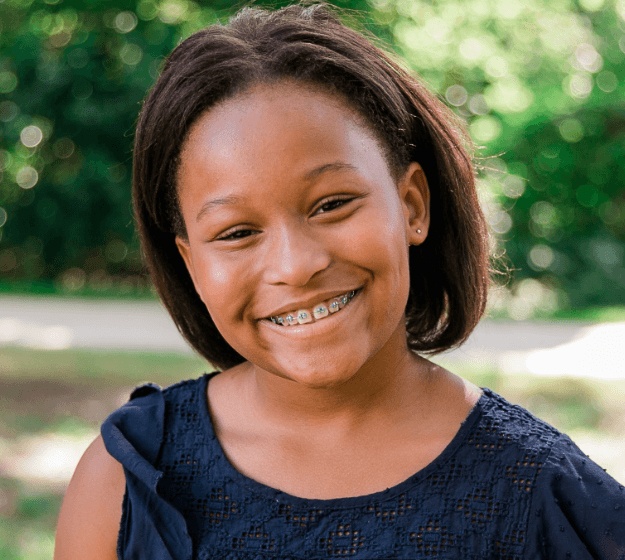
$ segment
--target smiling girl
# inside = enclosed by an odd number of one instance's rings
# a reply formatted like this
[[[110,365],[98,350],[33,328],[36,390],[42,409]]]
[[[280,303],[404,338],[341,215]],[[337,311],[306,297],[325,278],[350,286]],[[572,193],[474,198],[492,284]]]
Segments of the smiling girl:
[[[272,12],[245,8],[227,26],[214,25],[192,36],[175,49],[145,103],[138,123],[134,156],[134,197],[136,217],[150,272],[163,301],[183,335],[219,372],[163,389],[150,385],[136,389],[129,403],[111,415],[81,461],[69,487],[60,516],[55,559],[202,559],[443,558],[448,559],[625,558],[625,491],[560,432],[486,388],[481,389],[425,359],[421,354],[450,349],[466,339],[484,311],[488,281],[487,229],[478,204],[467,141],[450,112],[414,78],[366,38],[341,24],[326,6],[295,6]]]

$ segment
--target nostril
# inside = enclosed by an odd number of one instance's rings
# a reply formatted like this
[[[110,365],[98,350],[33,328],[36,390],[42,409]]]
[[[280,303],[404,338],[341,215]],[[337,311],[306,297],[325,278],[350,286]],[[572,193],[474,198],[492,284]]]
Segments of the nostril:
[[[331,262],[331,258],[324,244],[318,241],[312,236],[305,233],[290,232],[282,233],[275,242],[266,261],[267,278],[270,283],[280,283],[295,286],[305,286],[315,274],[327,268]]]

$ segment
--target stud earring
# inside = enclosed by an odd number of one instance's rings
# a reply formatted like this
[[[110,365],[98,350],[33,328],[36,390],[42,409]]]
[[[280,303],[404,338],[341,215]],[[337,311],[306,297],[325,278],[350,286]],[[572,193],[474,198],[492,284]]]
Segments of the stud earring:
[[[422,232],[422,230],[420,229],[418,229],[416,230],[418,234],[421,234]]]

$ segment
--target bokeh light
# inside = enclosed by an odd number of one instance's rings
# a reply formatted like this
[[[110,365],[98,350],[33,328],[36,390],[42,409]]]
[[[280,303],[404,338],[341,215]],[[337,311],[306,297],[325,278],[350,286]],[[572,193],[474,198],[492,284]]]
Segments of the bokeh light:
[[[30,166],[24,166],[17,172],[16,177],[16,181],[19,186],[23,189],[30,189],[34,187],[37,183],[39,178],[38,172],[34,168]]]
[[[557,301],[573,305],[625,301],[625,287],[613,279],[623,263],[609,266],[595,256],[589,240],[597,238],[625,245],[625,201],[622,196],[625,173],[621,161],[625,125],[621,105],[625,90],[625,0],[581,0],[577,3],[460,1],[372,0],[365,24],[381,36],[465,122],[477,148],[475,156],[480,169],[480,186],[496,248],[507,255],[515,272],[509,287],[525,279],[540,281],[567,296]],[[0,156],[0,204],[10,218],[0,230],[2,266],[14,281],[37,279],[87,289],[134,284],[125,279],[145,277],[132,224],[130,197],[132,135],[141,100],[162,68],[164,57],[189,33],[219,19],[224,20],[235,8],[232,3],[201,3],[196,0],[138,0],[132,4],[116,2],[87,7],[48,0],[42,3],[0,3],[2,13],[3,55],[0,61],[0,121],[3,126]],[[346,0],[341,7],[363,9],[364,3]],[[30,237],[41,240],[40,252],[25,242]],[[592,294],[592,282],[603,285],[601,292]]]
[[[43,132],[37,125],[31,125],[26,127],[21,131],[20,135],[20,139],[23,145],[30,148],[33,148],[39,145],[43,139]]]

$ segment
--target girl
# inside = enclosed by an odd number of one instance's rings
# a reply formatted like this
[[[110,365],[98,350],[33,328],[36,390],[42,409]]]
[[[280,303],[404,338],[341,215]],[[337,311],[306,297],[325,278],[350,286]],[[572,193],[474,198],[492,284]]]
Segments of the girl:
[[[264,559],[381,558],[625,559],[625,494],[622,487],[582,453],[567,436],[486,388],[479,388],[421,357],[464,342],[483,313],[488,283],[486,226],[477,199],[468,143],[450,113],[424,87],[365,37],[342,25],[326,6],[294,6],[275,12],[245,8],[227,26],[214,25],[190,37],[174,50],[140,114],[134,156],[134,205],[149,270],[163,301],[183,335],[220,372],[169,387],[143,386],[103,424],[101,435],[84,454],[68,489],[59,520],[56,559]]]

